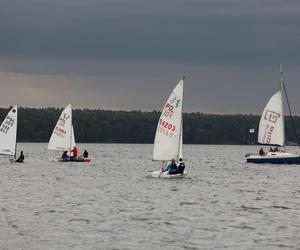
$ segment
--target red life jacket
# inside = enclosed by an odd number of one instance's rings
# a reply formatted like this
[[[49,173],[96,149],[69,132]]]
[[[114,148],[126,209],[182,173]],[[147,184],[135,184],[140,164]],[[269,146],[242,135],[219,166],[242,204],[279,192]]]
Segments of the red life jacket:
[[[73,156],[76,157],[77,157],[78,153],[78,151],[77,147],[74,147],[72,151],[73,152]]]

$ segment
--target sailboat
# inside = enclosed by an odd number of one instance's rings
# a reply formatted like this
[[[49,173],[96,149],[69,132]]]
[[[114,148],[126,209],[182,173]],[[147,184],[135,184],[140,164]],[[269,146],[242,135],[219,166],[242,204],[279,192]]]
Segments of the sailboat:
[[[48,145],[48,150],[63,151],[67,151],[71,153],[71,151],[75,146],[75,138],[74,131],[72,123],[72,107],[70,103],[62,112],[57,122],[50,139]],[[89,158],[78,157],[74,158],[70,157],[66,159],[59,158],[58,161],[65,162],[71,161],[78,162],[88,162],[92,160]]]
[[[16,159],[17,138],[17,115],[18,113],[17,106],[16,104],[9,112],[2,123],[0,127],[0,153],[1,155],[5,155],[14,156],[14,159]],[[11,160],[12,162],[15,160]]]
[[[154,144],[153,155],[153,161],[162,161],[162,166],[173,159],[178,160],[183,157],[182,147],[183,123],[182,118],[183,98],[184,76],[177,84],[170,95],[161,113],[157,126]],[[186,169],[183,174],[174,174],[170,175],[166,172],[162,172],[161,170],[152,172],[152,177],[172,178],[183,177],[187,175]]]
[[[284,94],[285,94],[289,109],[291,118],[292,118],[291,110],[287,96],[283,79],[282,68],[280,64],[280,87],[279,91],[274,94],[270,99],[263,111],[260,121],[259,126],[258,139],[258,143],[262,145],[275,146],[277,150],[266,153],[262,150],[259,155],[251,154],[246,155],[247,162],[254,163],[262,163],[285,164],[300,164],[300,154],[292,154],[285,151],[285,128],[284,124],[283,103]],[[277,149],[277,147],[283,147],[283,149]]]

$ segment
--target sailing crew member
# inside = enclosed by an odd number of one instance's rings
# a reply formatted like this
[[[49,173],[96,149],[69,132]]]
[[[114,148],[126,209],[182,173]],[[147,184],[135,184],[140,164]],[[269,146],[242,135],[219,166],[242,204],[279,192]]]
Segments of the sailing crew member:
[[[67,151],[64,151],[61,157],[63,160],[70,158],[69,157],[67,153]]]
[[[25,157],[24,156],[23,151],[21,151],[20,154],[19,158],[15,161],[17,162],[21,162],[20,163],[24,162]]]
[[[77,147],[73,147],[73,148],[71,152],[73,153],[73,158],[76,158],[78,155],[78,151]]]
[[[265,154],[265,153],[262,147],[261,147],[259,151],[259,155],[262,156],[266,155]]]
[[[184,173],[185,165],[183,162],[182,158],[179,159],[179,164],[177,168],[177,172],[181,174],[183,174]]]
[[[163,171],[164,172],[169,172],[167,173],[171,175],[173,174],[177,174],[177,165],[175,159],[172,159],[171,163],[167,165]]]
[[[84,158],[88,158],[88,151],[86,150],[84,150],[83,156]]]

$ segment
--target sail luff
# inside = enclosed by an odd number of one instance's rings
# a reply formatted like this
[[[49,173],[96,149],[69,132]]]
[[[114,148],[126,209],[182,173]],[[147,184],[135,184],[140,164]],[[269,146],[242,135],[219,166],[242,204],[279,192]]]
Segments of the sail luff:
[[[180,124],[180,128],[179,141],[179,145],[177,157],[177,161],[184,156],[181,155],[183,155],[182,151],[183,137],[183,115],[181,110],[180,122],[181,120]],[[185,77],[183,77],[182,80],[182,86],[183,84],[182,93],[182,108],[183,106],[184,99],[183,96],[184,83]]]
[[[16,159],[17,151],[17,138],[18,124],[18,115],[16,115],[16,130],[15,134],[16,132],[15,144],[14,159]],[[18,110],[18,105],[14,106],[16,107],[16,110]]]
[[[71,120],[70,123],[70,127],[71,131],[70,135],[70,139],[69,143],[70,147],[70,154],[71,156],[72,146],[72,139],[73,131],[73,127],[72,123],[73,125],[72,120],[72,107],[70,103],[70,110],[71,108],[70,117],[71,115],[70,120]]]

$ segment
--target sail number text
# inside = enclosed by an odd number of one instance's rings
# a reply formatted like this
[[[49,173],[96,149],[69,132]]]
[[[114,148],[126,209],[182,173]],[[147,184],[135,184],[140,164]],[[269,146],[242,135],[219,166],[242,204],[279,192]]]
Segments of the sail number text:
[[[163,126],[165,128],[174,132],[176,128],[175,126],[170,123],[167,123],[169,122],[162,120],[164,119],[160,119],[159,124]]]
[[[0,132],[3,132],[5,135],[9,130],[12,126],[13,126],[15,121],[14,118],[12,118],[8,116],[7,116],[5,121],[3,123],[0,129]]]

